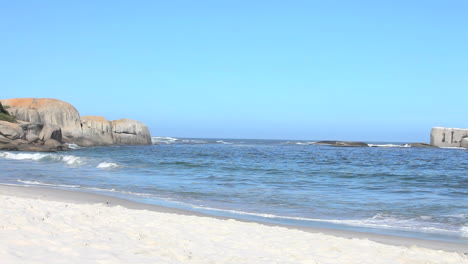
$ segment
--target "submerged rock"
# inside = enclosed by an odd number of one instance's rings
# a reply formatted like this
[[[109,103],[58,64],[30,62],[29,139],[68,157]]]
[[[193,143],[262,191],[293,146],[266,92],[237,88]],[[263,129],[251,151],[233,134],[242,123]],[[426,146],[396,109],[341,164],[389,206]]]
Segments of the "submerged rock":
[[[410,147],[419,148],[426,148],[430,147],[428,148],[435,147],[431,145],[426,143],[410,143],[409,145]]]

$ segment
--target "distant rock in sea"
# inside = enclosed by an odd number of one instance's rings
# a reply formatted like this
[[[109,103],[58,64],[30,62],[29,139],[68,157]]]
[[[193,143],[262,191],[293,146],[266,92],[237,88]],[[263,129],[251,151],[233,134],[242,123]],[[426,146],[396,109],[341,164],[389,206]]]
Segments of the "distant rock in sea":
[[[146,125],[138,121],[130,119],[122,119],[114,121],[108,121],[104,117],[96,116],[86,116],[80,117],[79,112],[70,104],[61,100],[45,98],[15,98],[13,99],[0,100],[1,110],[4,111],[10,116],[5,116],[15,120],[0,121],[0,149],[30,151],[51,151],[62,150],[67,148],[64,143],[72,143],[83,146],[128,145],[140,145],[151,144],[151,136],[149,130]],[[8,108],[7,112],[4,108]]]
[[[434,127],[431,131],[431,145],[437,147],[457,147],[468,148],[468,129],[456,128]]]

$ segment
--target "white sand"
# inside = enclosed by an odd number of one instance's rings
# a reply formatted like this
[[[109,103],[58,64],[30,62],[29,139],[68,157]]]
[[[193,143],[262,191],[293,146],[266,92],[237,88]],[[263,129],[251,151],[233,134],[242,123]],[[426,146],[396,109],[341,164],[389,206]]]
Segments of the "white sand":
[[[103,204],[72,203],[65,201],[55,201],[0,195],[0,263],[191,263],[333,263],[341,264],[362,263],[387,263],[391,264],[400,263],[468,264],[468,257],[462,253],[457,253],[414,247],[393,246],[381,244],[364,239],[351,239],[291,229],[237,221],[143,210],[128,209],[121,206],[107,206]]]

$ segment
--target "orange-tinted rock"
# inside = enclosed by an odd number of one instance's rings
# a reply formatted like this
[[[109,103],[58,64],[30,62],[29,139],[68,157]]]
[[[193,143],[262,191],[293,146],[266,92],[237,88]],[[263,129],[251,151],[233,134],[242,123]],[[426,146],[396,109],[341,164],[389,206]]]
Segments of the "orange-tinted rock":
[[[74,140],[82,137],[80,118],[78,111],[70,104],[60,100],[45,98],[15,98],[13,99],[0,100],[5,106],[9,106],[8,110],[11,115],[15,116],[17,120],[33,123],[40,123],[46,125],[50,124],[59,126],[61,129],[63,137],[63,141],[68,142],[73,142]]]

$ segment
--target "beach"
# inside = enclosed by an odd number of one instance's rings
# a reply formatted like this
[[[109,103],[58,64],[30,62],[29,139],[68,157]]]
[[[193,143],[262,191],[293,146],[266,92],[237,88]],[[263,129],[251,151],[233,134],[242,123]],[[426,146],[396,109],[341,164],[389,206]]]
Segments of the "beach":
[[[333,235],[322,232],[313,232],[324,230],[268,225],[219,217],[210,217],[186,211],[136,203],[113,197],[54,189],[2,185],[0,189],[0,207],[2,217],[0,219],[0,258],[3,263],[108,263],[413,263],[468,263],[466,245],[462,244],[426,241],[424,245],[409,245],[423,242],[406,238],[371,235],[367,238],[349,238],[350,234],[339,230]],[[378,237],[387,244],[374,242]]]

